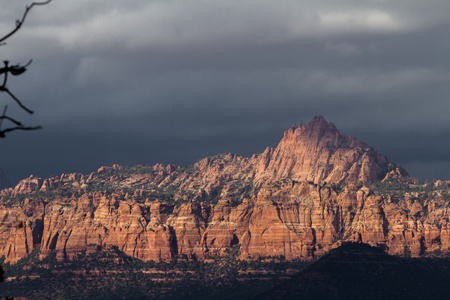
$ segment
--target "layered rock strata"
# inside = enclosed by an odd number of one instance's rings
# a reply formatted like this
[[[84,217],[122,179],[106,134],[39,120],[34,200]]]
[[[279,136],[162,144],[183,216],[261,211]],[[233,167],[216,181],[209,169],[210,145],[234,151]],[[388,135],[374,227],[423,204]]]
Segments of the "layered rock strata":
[[[255,197],[238,204],[227,198],[221,199],[216,205],[191,202],[175,207],[156,201],[140,203],[130,200],[119,200],[116,195],[107,196],[100,193],[86,194],[77,199],[73,197],[51,202],[44,206],[42,202],[26,203],[9,209],[10,216],[24,221],[24,228],[17,228],[12,224],[2,227],[0,234],[0,255],[4,255],[8,261],[15,261],[27,255],[36,247],[40,248],[42,258],[56,250],[58,259],[70,258],[82,251],[98,251],[104,248],[116,246],[128,255],[144,260],[168,260],[177,256],[205,258],[226,254],[234,245],[240,244],[243,259],[270,256],[282,256],[288,259],[298,258],[311,259],[340,244],[344,241],[359,241],[384,248],[390,254],[403,254],[408,252],[417,257],[426,251],[447,250],[450,245],[449,209],[439,199],[422,204],[404,199],[396,201],[374,194],[370,189],[351,186],[339,191],[329,186],[319,185],[307,181],[299,182],[291,181],[280,187],[268,187],[261,189]]]
[[[58,259],[70,258],[82,251],[98,251],[106,247],[116,246],[127,254],[145,260],[166,260],[179,256],[205,258],[224,254],[237,244],[241,246],[242,257],[279,256],[310,259],[337,245],[344,240],[361,241],[383,246],[391,253],[411,252],[414,256],[431,249],[447,249],[450,244],[450,227],[447,223],[447,206],[438,201],[420,204],[406,198],[394,200],[372,194],[368,188],[357,189],[352,183],[394,178],[398,179],[407,176],[407,172],[357,139],[340,134],[334,125],[325,121],[323,117],[316,117],[307,125],[302,123],[289,129],[275,149],[267,148],[263,153],[246,158],[231,153],[205,158],[187,169],[172,165],[162,166],[124,168],[120,166],[103,167],[88,175],[70,174],[44,179],[32,176],[23,180],[15,187],[0,191],[3,215],[8,214],[7,223],[0,227],[0,254],[14,262],[39,247],[43,257],[56,250]],[[24,227],[15,227],[19,221],[23,221]]]

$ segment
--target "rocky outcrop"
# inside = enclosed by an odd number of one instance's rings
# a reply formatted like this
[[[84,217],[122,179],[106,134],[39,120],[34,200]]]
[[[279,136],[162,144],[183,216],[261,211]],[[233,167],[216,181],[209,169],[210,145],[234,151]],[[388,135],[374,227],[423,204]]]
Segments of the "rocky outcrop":
[[[323,117],[316,117],[308,124],[295,125],[286,132],[276,148],[267,148],[263,153],[247,158],[228,153],[205,158],[186,169],[172,165],[165,166],[158,164],[152,167],[135,166],[131,171],[116,165],[109,167],[102,167],[88,175],[76,174],[66,174],[44,180],[33,176],[23,180],[14,188],[13,195],[33,193],[38,190],[42,192],[54,190],[71,192],[90,191],[95,184],[116,189],[126,189],[139,187],[141,198],[161,192],[175,201],[195,200],[201,202],[228,197],[239,201],[254,196],[253,192],[256,188],[282,180],[310,181],[316,183],[325,182],[339,184],[404,178],[408,174],[404,169],[387,160],[385,157],[357,139],[341,134],[332,123],[327,123]]]
[[[365,182],[386,179],[407,177],[408,173],[401,167],[391,162],[384,156],[374,150],[365,143],[354,138],[345,136],[338,131],[334,124],[327,122],[322,116],[317,116],[308,124],[295,125],[285,132],[283,137],[276,148],[268,148],[261,154],[246,158],[230,154],[206,158],[196,163],[193,168],[199,171],[190,178],[183,178],[183,182],[199,181],[208,182],[214,187],[214,182],[237,178],[243,181],[251,181],[254,186],[259,186],[265,183],[286,179],[290,179],[299,181],[306,180],[316,183],[324,182],[337,183]]]
[[[311,259],[338,245],[344,240],[359,241],[381,246],[391,253],[409,253],[416,256],[426,251],[447,249],[450,245],[447,202],[438,197],[436,201],[419,202],[411,196],[396,198],[378,195],[366,187],[358,188],[352,183],[394,178],[398,180],[407,175],[405,170],[388,161],[385,157],[357,139],[340,134],[334,125],[325,121],[322,117],[316,117],[308,124],[295,125],[287,131],[276,148],[267,148],[263,153],[246,158],[233,154],[223,154],[202,159],[191,167],[183,168],[172,165],[138,166],[131,168],[118,166],[102,167],[88,175],[70,174],[44,179],[33,176],[23,180],[15,187],[0,191],[2,211],[8,214],[8,222],[0,230],[0,256],[4,255],[8,261],[16,261],[36,248],[40,248],[41,258],[55,251],[58,259],[72,258],[82,251],[91,252],[114,246],[131,256],[145,260],[168,260],[177,256],[205,258],[226,254],[235,245],[240,245],[242,257],[281,256],[290,259],[296,258]],[[16,227],[18,221],[23,221],[23,227]]]
[[[235,245],[240,244],[242,258],[253,258],[269,256],[282,256],[288,259],[298,258],[311,259],[339,245],[344,241],[359,241],[383,248],[391,254],[419,256],[426,251],[447,251],[450,244],[449,208],[437,200],[425,203],[404,199],[393,201],[389,198],[374,194],[370,189],[364,187],[359,189],[350,185],[340,191],[330,186],[316,184],[306,181],[301,182],[291,181],[279,186],[266,186],[253,198],[237,203],[230,198],[223,198],[216,204],[189,202],[176,207],[154,200],[140,203],[130,200],[120,200],[117,194],[107,195],[100,193],[85,194],[78,198],[62,198],[45,205],[41,202],[26,203],[9,209],[11,216],[25,221],[22,229],[11,224],[1,229],[0,236],[0,255],[4,255],[8,261],[15,261],[25,256],[39,246],[42,258],[56,250],[58,259],[70,258],[83,251],[95,251],[114,246],[131,256],[146,260],[168,260],[177,256],[205,258],[226,254]]]
[[[283,138],[275,149],[267,148],[257,159],[255,180],[258,182],[283,178],[290,178],[297,181],[308,180],[316,183],[323,182],[341,183],[374,181],[383,179],[387,174],[393,172],[404,176],[408,173],[403,169],[390,162],[381,154],[370,148],[367,144],[352,137],[347,137],[339,132],[333,123],[327,123],[323,117],[317,116],[307,125],[295,125],[286,132]]]

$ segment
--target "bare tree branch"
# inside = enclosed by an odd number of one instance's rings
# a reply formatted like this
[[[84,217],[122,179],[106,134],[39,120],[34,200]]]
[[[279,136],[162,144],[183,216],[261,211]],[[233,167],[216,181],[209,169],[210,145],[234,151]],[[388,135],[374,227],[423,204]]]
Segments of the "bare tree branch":
[[[7,107],[6,105],[3,111],[3,115],[0,118],[0,128],[1,128],[3,120],[7,120],[10,121],[16,125],[15,127],[5,128],[7,129],[1,130],[0,131],[0,138],[4,138],[5,137],[5,133],[17,130],[34,130],[41,129],[41,126],[30,127],[22,126],[24,125],[20,122],[10,117],[6,116]]]
[[[25,21],[29,11],[31,10],[33,6],[38,5],[45,5],[51,2],[53,0],[47,0],[49,1],[39,2],[33,2],[31,5],[27,6],[26,7],[26,8],[21,20],[16,20],[15,28],[10,32],[1,38],[0,39],[0,45],[3,44],[5,43],[3,42],[14,34],[20,29],[22,25]]]
[[[21,108],[30,114],[33,114],[34,112],[26,107],[21,102],[14,94],[10,92],[8,88],[2,86],[1,88],[0,86],[0,91],[6,92],[6,93],[10,95],[10,97],[14,99]]]
[[[22,123],[10,117],[6,116],[7,105],[6,107],[6,104],[3,112],[3,114],[0,118],[0,129],[2,124],[2,123],[4,119],[10,121],[18,126],[23,126]]]
[[[18,104],[21,108],[30,114],[33,114],[33,111],[32,111],[22,104],[20,100],[11,92],[9,90],[6,86],[8,73],[10,73],[15,76],[19,75],[25,72],[26,71],[26,67],[30,64],[32,60],[30,60],[25,66],[15,65],[10,67],[8,66],[9,62],[8,61],[4,61],[5,67],[0,69],[0,74],[4,73],[4,80],[2,86],[0,86],[0,92],[5,92],[10,95],[10,97],[14,99]]]
[[[0,131],[0,138],[4,138],[5,137],[5,133],[17,130],[22,130],[26,131],[42,129],[42,127],[41,126],[29,127],[20,126],[16,126],[16,127],[7,128],[3,130]]]
[[[29,109],[9,90],[7,86],[8,78],[8,73],[14,76],[17,76],[22,74],[26,71],[28,66],[31,64],[32,60],[30,60],[27,64],[23,65],[18,64],[9,66],[9,61],[5,60],[4,63],[4,67],[0,69],[0,74],[4,76],[2,85],[0,87],[0,92],[3,92],[9,95],[19,106],[23,110],[30,114],[33,114],[33,111]],[[7,105],[5,105],[2,116],[0,116],[0,138],[4,138],[6,133],[17,130],[34,130],[41,129],[41,126],[25,126],[20,122],[11,117],[6,115]],[[34,6],[43,5],[49,4],[52,0],[46,0],[48,1],[33,2],[29,5],[27,5],[21,19],[16,21],[15,28],[8,33],[2,37],[0,37],[0,46],[4,45],[6,40],[16,33],[21,27],[25,21],[29,12]],[[6,120],[16,125],[16,126],[7,128],[2,130],[3,120]]]
[[[6,115],[7,106],[6,104],[3,111],[2,118],[0,120],[0,130],[3,122],[3,119],[7,119],[8,117]]]
[[[4,60],[5,66],[4,68],[0,68],[0,74],[2,74],[8,72],[15,76],[19,75],[26,71],[26,68],[31,64],[32,60],[31,59],[28,63],[22,66],[18,64],[13,66],[9,67],[6,65],[10,62]],[[3,86],[5,84],[4,82]]]

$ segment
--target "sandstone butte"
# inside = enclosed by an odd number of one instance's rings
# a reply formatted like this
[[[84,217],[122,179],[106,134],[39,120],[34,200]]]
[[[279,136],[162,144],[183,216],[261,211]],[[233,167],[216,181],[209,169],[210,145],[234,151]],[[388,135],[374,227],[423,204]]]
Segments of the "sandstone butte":
[[[39,248],[41,258],[55,251],[58,259],[71,258],[83,251],[90,253],[114,246],[131,256],[144,260],[169,260],[177,256],[195,257],[200,259],[223,255],[235,245],[240,244],[241,259],[283,255],[287,259],[299,258],[311,259],[346,241],[359,241],[380,247],[390,254],[410,253],[415,257],[427,251],[448,251],[450,243],[449,206],[438,191],[432,198],[420,203],[410,193],[394,197],[380,195],[356,182],[409,178],[406,171],[357,139],[340,134],[334,125],[325,121],[322,117],[316,117],[307,125],[295,125],[286,132],[276,149],[267,148],[263,153],[246,158],[231,154],[208,157],[187,168],[172,165],[138,166],[131,168],[118,166],[104,167],[88,175],[76,174],[64,174],[59,177],[43,179],[32,176],[21,181],[17,186],[0,191],[1,211],[8,214],[7,223],[0,228],[0,255],[13,262],[28,255],[34,249]],[[22,229],[14,226],[19,220],[24,221]]]

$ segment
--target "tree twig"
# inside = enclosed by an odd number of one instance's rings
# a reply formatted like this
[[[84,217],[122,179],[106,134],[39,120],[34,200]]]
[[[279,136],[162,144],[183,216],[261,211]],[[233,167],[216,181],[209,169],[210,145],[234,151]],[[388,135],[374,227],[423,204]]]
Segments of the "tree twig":
[[[0,129],[1,129],[3,121],[3,119],[9,118],[6,116],[7,105],[5,105],[2,116],[0,120]]]
[[[17,126],[15,127],[7,128],[3,130],[0,131],[0,138],[4,138],[5,137],[5,133],[17,130],[22,130],[26,131],[33,130],[38,130],[43,128],[41,126],[29,127],[21,126]]]
[[[17,32],[21,27],[25,21],[29,11],[31,10],[33,6],[38,5],[45,5],[51,2],[53,0],[47,0],[49,1],[39,2],[34,2],[28,6],[27,5],[24,14],[23,12],[22,19],[20,20],[16,20],[15,28],[10,32],[4,36],[0,38],[0,45],[3,45],[5,40],[7,39]]]
[[[1,123],[4,119],[9,121],[17,125],[18,126],[22,126],[24,125],[20,122],[12,118],[5,115],[4,115],[0,117],[0,130],[1,128]]]
[[[0,69],[0,75],[3,74],[3,83],[0,87],[0,92],[4,92],[8,94],[19,106],[29,114],[33,114],[33,111],[29,109],[9,90],[7,86],[8,78],[8,73],[11,73],[11,75],[16,76],[20,75],[26,71],[28,66],[31,64],[32,60],[30,60],[27,64],[23,65],[18,64],[16,65],[9,66],[9,61],[5,60],[4,63],[4,67]],[[2,116],[0,116],[0,138],[4,138],[6,133],[17,130],[34,130],[41,129],[41,126],[28,127],[13,118],[6,115],[7,105],[5,105]],[[17,20],[16,19],[15,28],[8,33],[2,37],[0,37],[0,46],[4,45],[6,40],[16,33],[20,29],[24,23],[27,17],[29,12],[34,6],[43,5],[49,4],[52,0],[46,0],[48,1],[33,2],[29,5],[27,5],[21,19]],[[3,120],[9,121],[16,125],[15,127],[10,127],[2,130]]]
[[[26,107],[21,102],[14,94],[10,92],[8,88],[4,87],[0,87],[0,91],[6,92],[8,94],[14,99],[21,108],[30,114],[33,114],[34,112]]]

